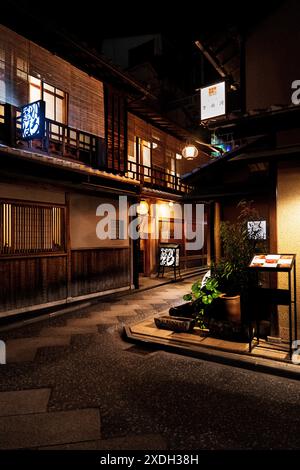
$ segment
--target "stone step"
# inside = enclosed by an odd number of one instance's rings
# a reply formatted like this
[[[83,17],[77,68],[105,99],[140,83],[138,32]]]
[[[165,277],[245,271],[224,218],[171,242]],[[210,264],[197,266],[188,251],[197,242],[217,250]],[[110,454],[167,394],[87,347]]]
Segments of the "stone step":
[[[36,354],[38,348],[57,346],[62,346],[69,345],[71,337],[69,336],[60,336],[56,335],[54,336],[40,337],[24,338],[9,340],[6,343],[6,356],[7,363],[18,362],[33,361]]]
[[[47,412],[47,405],[50,397],[51,389],[47,388],[42,388],[40,389],[36,389],[4,392],[0,392],[0,416],[8,416],[28,414],[34,413]]]
[[[10,449],[33,448],[44,446],[55,445],[83,441],[96,440],[100,440],[100,417],[98,409],[82,409],[80,410],[43,413],[4,417],[0,417],[0,447],[3,449]]]

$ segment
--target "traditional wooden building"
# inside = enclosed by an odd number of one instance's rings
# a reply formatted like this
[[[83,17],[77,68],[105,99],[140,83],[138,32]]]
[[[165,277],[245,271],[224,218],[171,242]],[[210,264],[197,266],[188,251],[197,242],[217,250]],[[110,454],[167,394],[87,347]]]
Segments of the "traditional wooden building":
[[[299,15],[295,7],[295,2],[291,1],[283,4],[257,27],[248,37],[241,52],[243,68],[240,75],[246,79],[240,83],[244,98],[245,108],[206,123],[210,131],[219,141],[229,145],[233,149],[209,164],[187,176],[184,181],[195,186],[194,199],[206,200],[211,205],[211,257],[218,258],[221,254],[219,225],[222,220],[236,221],[238,213],[237,204],[240,200],[245,199],[253,202],[261,217],[266,223],[266,249],[271,253],[295,253],[298,259],[300,254],[299,235],[299,188],[300,178],[299,167],[300,135],[299,120],[300,114],[299,99],[299,83],[294,81],[299,78],[300,70],[299,62],[294,60],[299,33],[298,23]],[[284,338],[288,338],[288,315],[285,307],[279,307],[278,323],[273,325],[272,333]],[[273,287],[287,288],[286,279],[281,275],[270,276],[269,283]],[[299,309],[300,270],[298,262],[297,271],[298,313]],[[278,45],[275,60],[273,52],[274,43]],[[290,33],[281,35],[283,28]]]
[[[0,30],[0,270],[1,274],[0,301],[0,317],[4,318],[8,316],[109,294],[138,287],[139,273],[148,276],[157,272],[157,248],[160,240],[147,239],[138,244],[117,234],[114,240],[101,240],[96,235],[97,218],[96,211],[100,204],[109,202],[115,205],[117,220],[123,215],[119,213],[118,199],[120,195],[128,196],[128,204],[144,200],[150,203],[154,201],[163,206],[182,200],[188,186],[181,183],[180,175],[191,169],[183,164],[181,152],[187,136],[181,129],[149,110],[136,110],[134,101],[131,106],[127,87],[138,86],[125,77],[123,88],[110,79],[110,65],[106,71],[105,80],[97,79],[74,65],[1,25]],[[43,138],[25,141],[21,134],[20,107],[39,100],[44,100],[46,112],[45,131]],[[205,245],[202,250],[195,253],[182,252],[182,267],[200,267],[207,264]],[[157,214],[157,222],[165,217]]]

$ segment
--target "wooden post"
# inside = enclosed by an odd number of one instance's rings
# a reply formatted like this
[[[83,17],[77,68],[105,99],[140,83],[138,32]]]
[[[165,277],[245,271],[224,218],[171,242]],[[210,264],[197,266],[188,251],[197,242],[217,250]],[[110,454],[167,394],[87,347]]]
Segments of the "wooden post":
[[[215,262],[219,261],[221,257],[221,240],[220,233],[221,213],[221,207],[219,202],[215,202],[214,213],[214,258]]]
[[[16,112],[12,105],[6,104],[5,103],[4,111],[5,133],[5,137],[7,144],[13,147],[17,146],[16,145]]]
[[[71,246],[70,225],[70,194],[66,192],[65,200],[66,198],[66,212],[65,229],[66,245],[67,261],[66,266],[67,274],[66,272],[67,278],[67,298],[72,296],[72,257]]]
[[[211,233],[212,229],[211,222],[211,205],[205,204],[205,209],[204,207],[205,212],[204,216],[206,220],[206,225],[204,225],[204,231],[206,226],[207,233],[205,234],[204,232],[204,237],[206,237],[206,247],[204,244],[204,250],[206,248],[207,260],[207,265],[210,266],[211,264],[212,259],[211,246]],[[203,255],[204,257],[204,252]]]

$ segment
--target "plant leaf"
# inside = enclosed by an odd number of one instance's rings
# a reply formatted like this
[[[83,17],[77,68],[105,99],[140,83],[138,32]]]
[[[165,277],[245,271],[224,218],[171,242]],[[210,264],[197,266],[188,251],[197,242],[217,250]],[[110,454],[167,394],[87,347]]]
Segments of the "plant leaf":
[[[188,301],[192,301],[192,295],[190,294],[186,294],[183,296],[183,300]]]

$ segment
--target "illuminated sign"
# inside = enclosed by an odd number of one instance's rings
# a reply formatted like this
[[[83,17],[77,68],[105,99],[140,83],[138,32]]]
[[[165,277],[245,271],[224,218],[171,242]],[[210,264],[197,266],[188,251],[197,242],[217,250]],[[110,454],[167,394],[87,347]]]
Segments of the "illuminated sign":
[[[166,245],[164,246],[160,246],[159,261],[160,266],[169,267],[178,267],[180,258],[179,257],[179,251],[180,249],[178,245]]]
[[[224,115],[226,111],[225,106],[225,91],[226,89],[225,84],[225,80],[216,84],[210,86],[204,87],[200,89],[201,114],[201,120],[204,120],[219,116]]]
[[[248,237],[252,239],[257,239],[266,240],[267,238],[267,231],[266,220],[262,220],[258,221],[248,221],[247,223]]]
[[[45,102],[41,100],[26,105],[21,108],[21,121],[22,139],[24,140],[39,139],[44,137],[45,131]]]

